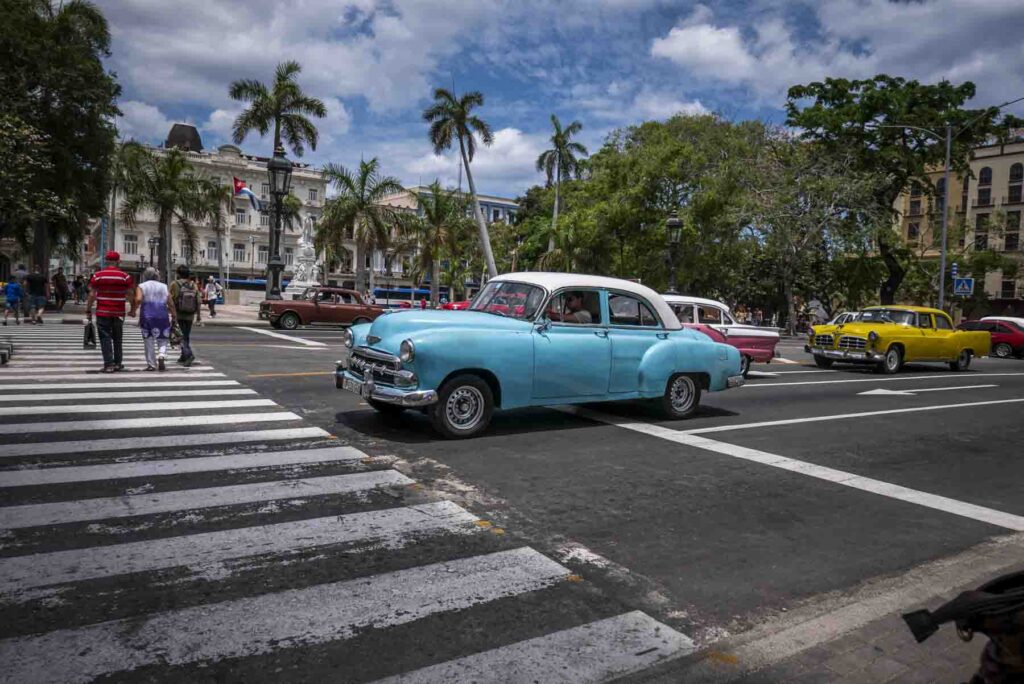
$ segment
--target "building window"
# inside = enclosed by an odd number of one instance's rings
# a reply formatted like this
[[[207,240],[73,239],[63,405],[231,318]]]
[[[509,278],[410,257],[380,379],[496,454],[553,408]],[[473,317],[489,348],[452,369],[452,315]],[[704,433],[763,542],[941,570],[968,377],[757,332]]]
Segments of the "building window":
[[[187,264],[191,264],[193,256],[191,246],[188,242],[182,241],[180,248],[180,253],[182,261]]]
[[[316,202],[318,198],[318,189],[309,189],[308,194],[308,202]]]
[[[246,248],[244,243],[234,243],[233,246],[232,253],[233,261],[238,262],[244,262],[246,255]]]
[[[979,177],[978,182],[979,186],[984,186],[991,185],[992,181],[992,171],[990,167],[983,167],[979,173]]]
[[[920,197],[922,193],[921,187],[914,183],[911,187],[911,191],[910,196],[913,197]]]
[[[920,227],[918,222],[908,223],[907,236],[908,240],[916,242],[919,238],[920,232]]]
[[[1011,165],[1009,173],[1009,183],[1019,183],[1024,182],[1024,164],[1020,163],[1016,163]]]
[[[265,264],[268,262],[269,250],[269,245],[257,245],[257,255],[256,259],[257,263],[261,264]]]
[[[1020,247],[1019,234],[1018,232],[1008,233],[1005,234],[1004,243],[1004,251],[1019,251]]]
[[[501,217],[501,210],[499,209],[494,209],[492,212],[492,222],[496,222],[500,221]]]
[[[284,262],[286,266],[292,266],[294,259],[294,251],[292,247],[285,247],[284,250]]]
[[[218,252],[219,250],[217,241],[208,241],[206,251],[206,258],[210,260],[218,260]]]
[[[269,214],[261,212],[260,217],[260,226],[269,226]]]
[[[1022,200],[1022,184],[1017,184],[1015,185],[1009,185],[1008,192],[1007,203],[1020,203]]]
[[[965,211],[967,206],[969,191],[969,179],[964,177],[962,187],[962,191],[960,203],[960,211]]]
[[[245,225],[246,221],[246,211],[242,210],[236,210],[235,215],[235,221],[236,225]]]
[[[921,202],[918,198],[917,200],[911,200],[909,204],[909,215],[914,216],[921,215]]]
[[[133,234],[123,234],[123,253],[130,255],[134,255],[138,254],[138,236]]]
[[[976,202],[976,206],[980,207],[991,206],[991,187],[979,187],[977,200]]]
[[[261,198],[265,200],[270,191],[269,183],[263,183],[261,187]]]
[[[1011,299],[1015,298],[1016,292],[1016,284],[1015,280],[1003,280],[1001,284],[1000,298],[1007,299]]]

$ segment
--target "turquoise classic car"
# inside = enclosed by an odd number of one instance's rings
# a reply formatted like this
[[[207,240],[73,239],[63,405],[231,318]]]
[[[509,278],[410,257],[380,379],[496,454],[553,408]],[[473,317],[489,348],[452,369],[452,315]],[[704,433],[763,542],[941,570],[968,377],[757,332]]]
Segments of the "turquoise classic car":
[[[357,393],[379,412],[396,413],[411,407],[425,411],[438,433],[451,439],[476,436],[486,429],[494,409],[655,398],[671,419],[692,416],[699,404],[702,391],[718,391],[744,384],[737,348],[714,342],[700,332],[684,329],[667,304],[655,291],[629,281],[596,276],[535,272],[508,274],[490,280],[466,311],[411,310],[385,314],[370,324],[352,326],[345,334],[346,356],[337,362],[336,387]]]

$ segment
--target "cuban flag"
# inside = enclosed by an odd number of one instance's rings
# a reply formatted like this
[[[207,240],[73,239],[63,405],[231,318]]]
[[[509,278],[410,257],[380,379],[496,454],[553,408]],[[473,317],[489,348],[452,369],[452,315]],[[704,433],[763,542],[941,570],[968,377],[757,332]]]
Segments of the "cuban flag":
[[[253,191],[247,187],[244,181],[236,177],[233,177],[234,189],[234,196],[247,196],[249,199],[254,210],[259,211],[263,211],[262,203]]]

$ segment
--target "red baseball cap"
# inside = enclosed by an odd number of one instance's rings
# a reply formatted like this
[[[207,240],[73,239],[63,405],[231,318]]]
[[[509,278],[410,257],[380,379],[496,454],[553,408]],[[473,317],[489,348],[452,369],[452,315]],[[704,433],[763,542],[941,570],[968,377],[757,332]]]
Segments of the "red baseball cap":
[[[116,251],[111,250],[105,254],[105,259],[109,261],[120,261],[120,254]]]

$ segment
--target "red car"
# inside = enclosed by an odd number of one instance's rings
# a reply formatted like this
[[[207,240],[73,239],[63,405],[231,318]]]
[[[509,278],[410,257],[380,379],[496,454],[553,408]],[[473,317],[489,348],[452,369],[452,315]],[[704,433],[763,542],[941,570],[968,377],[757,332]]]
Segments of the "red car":
[[[962,322],[957,328],[961,330],[988,331],[991,335],[991,345],[992,355],[1001,358],[1009,358],[1013,356],[1024,359],[1024,328],[1009,320],[976,320]]]
[[[327,287],[311,287],[306,290],[300,298],[292,300],[265,300],[260,307],[260,317],[268,319],[272,327],[293,330],[302,325],[320,324],[341,325],[351,325],[371,322],[384,312],[384,308],[365,303],[361,295],[353,290]]]
[[[445,303],[441,308],[445,310],[466,310],[471,306],[471,301],[467,300],[466,301],[450,302]]]

